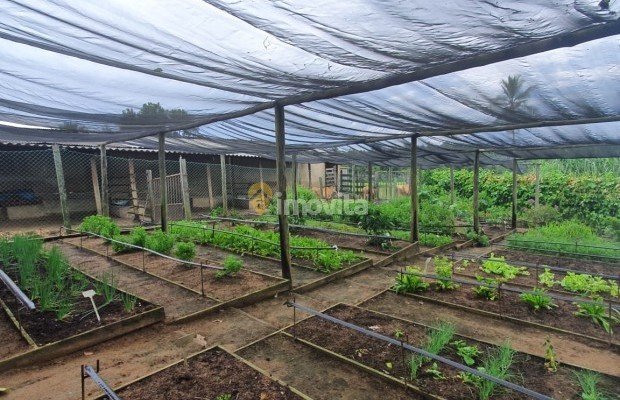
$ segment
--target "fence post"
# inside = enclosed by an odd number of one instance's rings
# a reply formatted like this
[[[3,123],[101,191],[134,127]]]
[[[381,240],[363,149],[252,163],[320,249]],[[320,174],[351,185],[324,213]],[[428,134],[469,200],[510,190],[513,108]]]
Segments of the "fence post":
[[[187,168],[185,159],[179,156],[180,171],[181,177],[182,203],[183,201],[184,215],[186,220],[191,220],[191,210],[189,189],[188,182]]]
[[[101,168],[101,194],[102,216],[109,216],[109,199],[108,182],[108,178],[107,157],[105,144],[100,146]]]
[[[518,167],[517,160],[513,158],[513,164],[512,189],[512,199],[511,222],[511,228],[516,230],[517,226],[517,171]]]
[[[159,133],[159,147],[158,151],[159,161],[160,189],[160,196],[161,200],[160,204],[161,210],[161,228],[163,232],[167,232],[168,228],[168,207],[167,184],[167,177],[165,159],[165,133]]]
[[[133,212],[134,212],[134,221],[138,221],[140,219],[139,214],[139,204],[137,186],[134,161],[133,159],[129,159],[128,161],[129,175],[131,195]]]
[[[155,218],[155,203],[154,188],[153,183],[152,170],[148,170],[146,171],[147,177],[147,181],[148,199],[150,199],[151,215],[151,222],[156,223]],[[146,209],[146,204],[145,207]]]
[[[62,213],[63,221],[63,226],[66,228],[71,228],[70,219],[67,201],[67,196],[65,184],[64,175],[59,145],[55,144],[52,147],[55,168],[59,193],[61,209]]]
[[[213,209],[214,207],[213,195],[212,184],[211,167],[208,163],[207,166],[207,184],[209,200],[209,205],[210,209]]]
[[[473,229],[476,234],[480,234],[480,229],[479,206],[479,165],[480,151],[476,149],[474,156],[474,165],[473,188],[473,222],[474,224]]]
[[[221,153],[220,157],[221,173],[221,181],[222,199],[223,215],[228,217],[228,206],[227,187],[226,176],[227,178],[226,163],[225,155]]]
[[[96,206],[97,214],[101,215],[102,213],[101,196],[98,176],[96,162],[95,158],[90,159],[91,176],[95,201]]]

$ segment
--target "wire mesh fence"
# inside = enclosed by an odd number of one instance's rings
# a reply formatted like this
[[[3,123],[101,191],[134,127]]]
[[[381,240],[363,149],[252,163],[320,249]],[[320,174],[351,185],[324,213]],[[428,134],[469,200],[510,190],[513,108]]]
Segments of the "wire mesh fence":
[[[101,154],[98,149],[78,149],[58,147],[44,149],[0,151],[0,231],[32,231],[49,234],[56,231],[64,223],[76,227],[85,216],[104,212],[107,204],[110,216],[123,226],[160,222],[159,165],[155,153],[127,152],[120,155],[106,156],[107,184],[103,189]],[[183,198],[185,188],[190,217],[200,217],[223,205],[225,198],[228,211],[252,211],[252,186],[261,183],[268,188],[270,197],[277,192],[277,174],[273,164],[257,158],[246,158],[242,165],[231,164],[229,156],[224,164],[224,174],[222,174],[222,163],[212,162],[184,161],[180,158],[172,159],[167,154],[166,166],[169,221],[186,218]],[[289,190],[294,183],[306,187],[320,197],[329,199],[339,197],[364,198],[368,196],[368,169],[364,167],[341,166],[325,167],[303,165],[295,170],[289,163],[286,172]],[[409,170],[373,170],[373,198],[380,200],[390,199],[409,195]],[[182,162],[186,166],[182,172]]]

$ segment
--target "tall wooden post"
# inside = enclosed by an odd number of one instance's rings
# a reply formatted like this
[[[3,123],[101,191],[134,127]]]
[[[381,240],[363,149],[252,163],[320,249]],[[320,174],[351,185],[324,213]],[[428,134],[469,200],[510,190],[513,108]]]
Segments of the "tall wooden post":
[[[226,156],[223,154],[220,155],[221,175],[221,180],[222,202],[223,212],[224,216],[228,216],[228,206],[227,185],[227,181],[226,160]]]
[[[146,171],[147,177],[147,182],[148,198],[150,201],[151,217],[151,221],[152,223],[156,223],[159,221],[156,221],[155,216],[155,206],[156,202],[155,201],[153,181],[153,177],[152,170],[148,170]]]
[[[167,180],[167,176],[165,158],[165,133],[159,133],[159,148],[158,152],[159,162],[160,190],[161,224],[161,228],[163,232],[167,232],[168,228],[168,213]]]
[[[101,161],[100,159],[101,167],[101,196],[102,216],[109,216],[109,196],[108,179],[107,158],[106,149],[105,145],[100,145],[100,151]]]
[[[101,195],[98,176],[96,163],[96,159],[92,158],[90,161],[91,171],[91,176],[95,201],[96,206],[97,214],[101,215],[102,213],[101,199]]]
[[[479,149],[475,151],[474,165],[473,188],[473,219],[474,224],[473,228],[476,233],[480,234],[479,206],[479,160],[480,154]]]
[[[411,199],[411,229],[410,236],[411,242],[417,242],[419,239],[419,212],[417,182],[417,136],[412,136],[411,141],[411,151],[410,170],[411,168],[410,177]]]
[[[181,178],[181,182],[182,198],[184,213],[185,220],[191,221],[191,208],[190,195],[189,191],[187,169],[186,161],[183,157],[179,157],[180,172]]]
[[[211,165],[207,163],[207,181],[209,200],[209,206],[212,210],[214,206],[213,194],[211,170]]]
[[[368,162],[368,201],[371,202],[373,198],[373,189],[372,191],[373,186],[373,182],[372,166],[372,162]]]
[[[518,166],[516,157],[513,161],[513,165],[512,170],[513,170],[512,191],[512,205],[511,226],[512,230],[517,228],[517,193],[518,189],[517,184],[517,178]]]
[[[231,208],[235,208],[235,177],[235,169],[233,163],[233,156],[229,156],[228,158],[229,162],[230,174],[230,182],[231,204]]]
[[[351,167],[351,195],[354,196],[357,194],[356,191],[355,171],[355,164],[352,164]]]
[[[451,164],[450,167],[450,193],[451,205],[454,205],[455,203],[455,194],[454,175],[454,168]]]
[[[65,185],[64,174],[62,163],[61,155],[59,145],[55,144],[52,147],[55,169],[57,180],[61,210],[63,219],[63,226],[66,228],[71,228],[70,217],[68,207],[68,202],[66,189]]]
[[[312,189],[312,176],[311,165],[312,164],[308,163],[308,168],[307,166],[308,172],[308,187],[311,191]]]
[[[292,158],[292,174],[293,178],[292,187],[293,201],[294,199],[293,208],[293,212],[295,216],[299,215],[298,197],[297,184],[297,178],[298,172],[297,155],[293,153]]]
[[[275,127],[276,161],[278,191],[280,195],[278,206],[278,213],[280,240],[281,264],[283,278],[289,280],[291,289],[292,287],[291,260],[289,242],[289,238],[288,217],[285,213],[286,201],[286,174],[285,151],[285,119],[284,108],[280,105],[275,105]]]
[[[134,213],[134,221],[138,221],[140,219],[139,214],[139,203],[137,187],[137,182],[136,178],[134,160],[130,158],[128,161],[129,175],[131,196],[133,213]]]
[[[538,164],[535,164],[535,208],[538,208],[540,203],[540,163],[536,163]]]

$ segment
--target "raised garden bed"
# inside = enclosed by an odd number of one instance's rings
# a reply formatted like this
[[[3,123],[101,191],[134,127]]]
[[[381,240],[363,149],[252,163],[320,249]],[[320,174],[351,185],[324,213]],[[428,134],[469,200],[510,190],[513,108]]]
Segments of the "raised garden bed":
[[[269,377],[263,372],[239,357],[219,347],[215,347],[204,351],[178,362],[122,387],[117,390],[117,395],[126,400],[209,399],[227,400],[229,399],[248,400],[264,399],[277,400],[309,399],[296,390],[280,382]],[[107,396],[100,396],[100,400],[107,399]]]
[[[411,380],[410,371],[407,365],[411,357],[410,353],[398,346],[392,345],[317,317],[311,317],[287,329],[287,333],[293,335],[320,350],[325,349],[328,354],[334,354],[340,358],[390,376],[416,387],[423,392],[447,399],[468,399],[477,398],[475,387],[456,377],[459,371],[449,366],[441,364],[437,368],[444,378],[437,378],[437,374],[429,372],[432,362],[424,362],[416,379]],[[581,399],[581,393],[574,375],[575,368],[561,365],[556,373],[551,373],[545,366],[545,360],[520,353],[515,353],[510,371],[513,375],[513,382],[554,398],[569,399]],[[363,328],[398,339],[417,347],[422,347],[428,336],[428,331],[424,326],[355,307],[340,304],[329,309],[325,313]],[[483,355],[497,347],[479,341],[454,335],[449,342],[462,340],[469,346],[476,346],[480,353],[474,360],[474,367],[479,366]],[[457,354],[456,345],[449,344],[440,351],[438,355],[463,364],[463,358]],[[599,388],[614,394],[620,383],[620,379],[607,376],[603,376]],[[498,389],[493,397],[499,399],[514,399],[529,398],[512,391]]]

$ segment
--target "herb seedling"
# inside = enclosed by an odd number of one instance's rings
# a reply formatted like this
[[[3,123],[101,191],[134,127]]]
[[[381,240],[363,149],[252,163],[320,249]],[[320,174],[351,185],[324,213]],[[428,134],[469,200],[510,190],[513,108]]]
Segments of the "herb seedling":
[[[551,342],[550,337],[548,334],[545,339],[544,348],[545,346],[545,367],[551,372],[557,372],[559,364],[554,348],[553,344]]]

